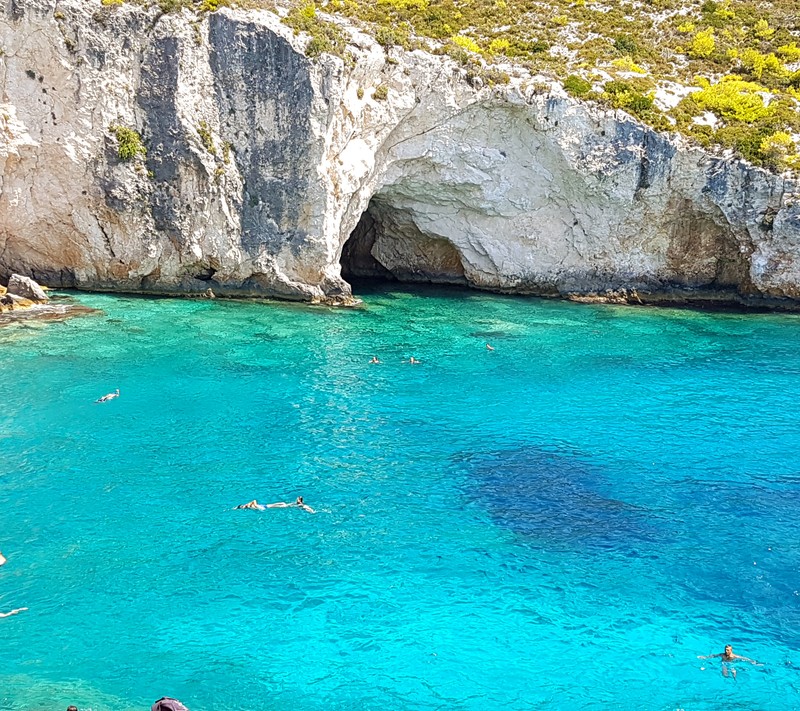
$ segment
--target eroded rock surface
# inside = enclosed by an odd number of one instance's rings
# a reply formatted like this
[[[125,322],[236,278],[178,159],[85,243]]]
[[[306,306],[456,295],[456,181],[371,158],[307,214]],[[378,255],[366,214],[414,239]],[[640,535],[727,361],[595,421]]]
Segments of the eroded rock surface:
[[[545,94],[523,71],[504,87],[474,89],[450,59],[392,49],[392,61],[371,39],[351,28],[353,66],[329,55],[312,61],[301,52],[307,40],[296,36],[273,13],[224,10],[198,18],[188,14],[162,15],[134,4],[106,7],[92,0],[12,0],[0,18],[2,104],[0,108],[0,278],[18,271],[51,286],[147,292],[277,296],[301,300],[348,299],[351,286],[342,278],[340,257],[347,275],[462,284],[499,291],[544,294],[636,293],[638,300],[671,297],[800,300],[800,186],[737,161],[712,156],[642,126],[621,113],[599,110],[567,98],[555,84]],[[119,158],[115,125],[137,130],[148,152],[128,162]],[[372,97],[379,85],[389,87],[386,101]]]

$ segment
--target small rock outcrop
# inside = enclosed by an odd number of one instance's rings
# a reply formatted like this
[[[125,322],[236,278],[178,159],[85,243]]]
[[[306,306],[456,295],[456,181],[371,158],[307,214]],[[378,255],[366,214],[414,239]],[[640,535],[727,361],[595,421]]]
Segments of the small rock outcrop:
[[[12,274],[9,280],[7,290],[9,294],[16,295],[33,302],[42,303],[48,302],[49,298],[42,287],[35,281],[29,277],[24,276],[17,274]]]
[[[465,285],[504,292],[570,296],[635,293],[637,302],[661,298],[767,300],[800,307],[800,185],[787,178],[689,147],[679,138],[655,132],[620,112],[599,109],[568,97],[559,86],[515,69],[509,85],[475,87],[450,58],[383,47],[349,26],[351,62],[327,54],[312,60],[303,53],[309,37],[297,36],[273,12],[224,9],[197,17],[132,3],[102,5],[98,0],[15,0],[0,11],[0,279],[21,272],[55,287],[159,293],[273,296],[297,300],[349,303],[352,288],[341,273]]]

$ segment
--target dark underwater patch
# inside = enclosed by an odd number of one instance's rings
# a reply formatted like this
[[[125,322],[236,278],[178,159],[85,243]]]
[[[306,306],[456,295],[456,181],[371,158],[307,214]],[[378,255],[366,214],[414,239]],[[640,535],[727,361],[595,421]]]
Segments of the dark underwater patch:
[[[511,339],[518,338],[520,337],[507,332],[496,330],[497,331],[487,330],[485,331],[475,331],[469,334],[470,336],[483,339]]]
[[[541,546],[557,549],[572,548],[602,550],[618,550],[633,555],[646,555],[646,545],[656,539],[656,531],[645,510],[617,499],[605,496],[602,491],[608,488],[607,476],[602,468],[588,462],[578,454],[561,450],[553,451],[538,446],[468,456],[464,462],[469,472],[474,499],[486,508],[497,525],[507,528]]]
[[[239,375],[263,375],[265,372],[274,370],[274,366],[270,365],[239,362],[233,361],[228,361],[221,364],[221,369],[225,371]]]

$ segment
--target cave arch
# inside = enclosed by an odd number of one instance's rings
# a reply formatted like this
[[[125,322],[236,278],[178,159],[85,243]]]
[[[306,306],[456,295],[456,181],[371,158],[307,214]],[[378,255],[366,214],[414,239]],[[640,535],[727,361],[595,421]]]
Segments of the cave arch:
[[[461,253],[449,239],[422,231],[410,211],[395,206],[379,196],[374,196],[343,246],[340,259],[341,277],[350,283],[366,280],[417,283],[468,285]]]

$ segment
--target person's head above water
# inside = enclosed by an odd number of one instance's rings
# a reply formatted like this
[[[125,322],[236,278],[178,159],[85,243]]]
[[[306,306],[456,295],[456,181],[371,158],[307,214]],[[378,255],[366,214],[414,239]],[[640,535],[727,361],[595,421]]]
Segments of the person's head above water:
[[[303,497],[302,496],[298,496],[296,500],[296,504],[301,505],[304,503]]]
[[[726,645],[724,649],[724,653],[727,655],[731,655],[733,650],[731,645]]]

